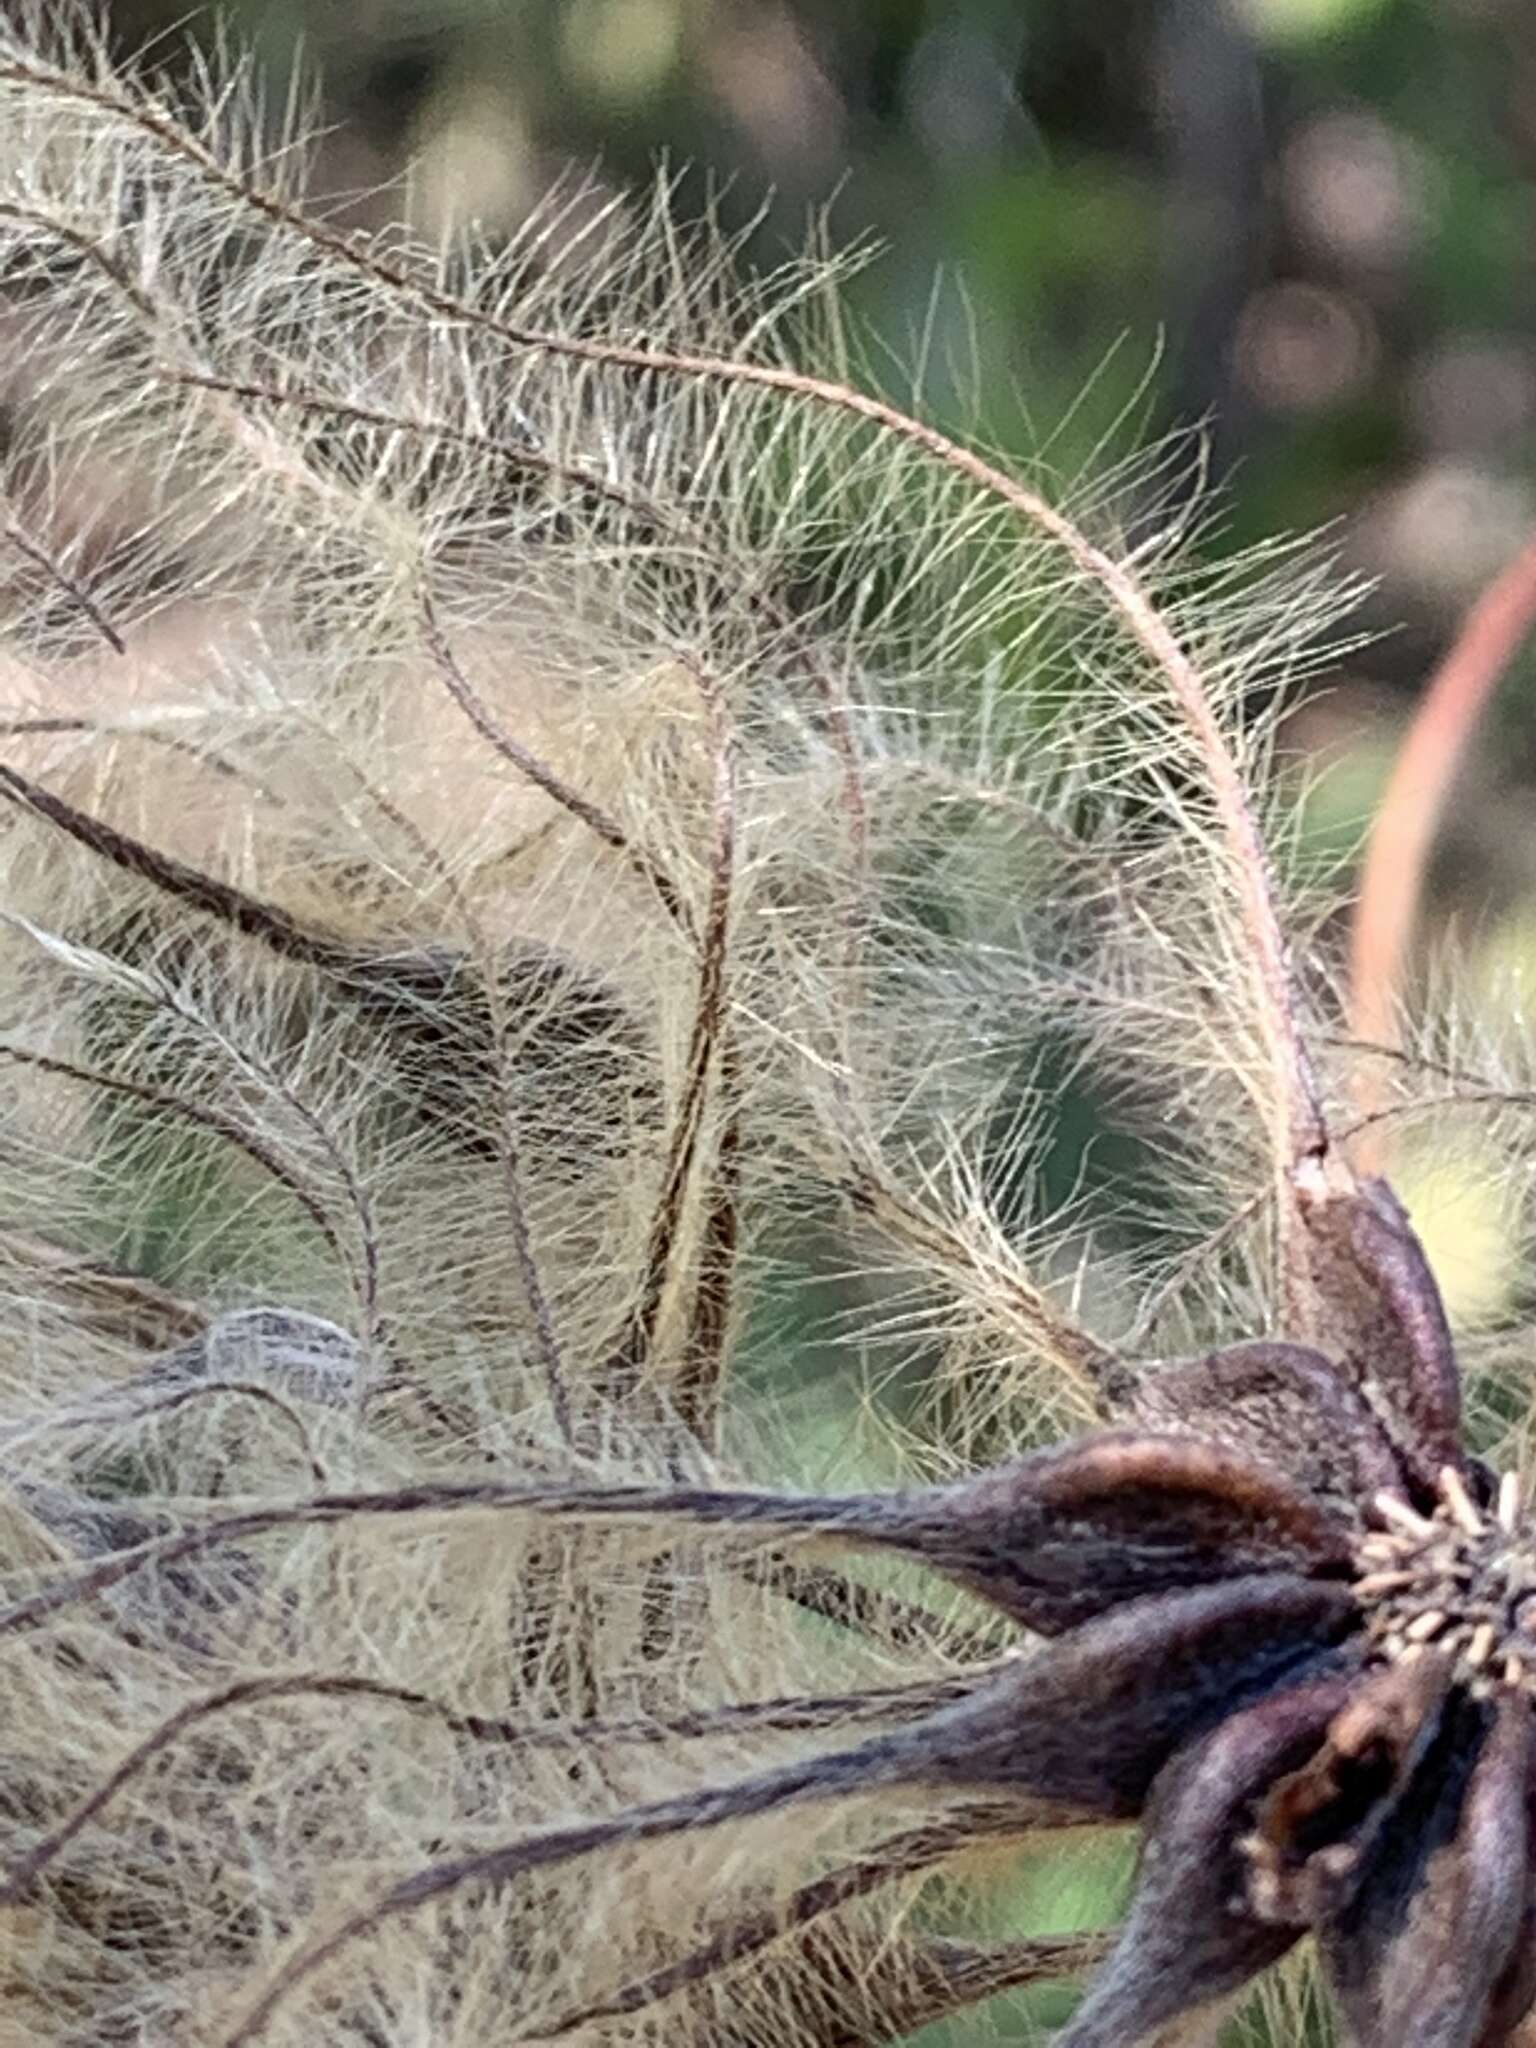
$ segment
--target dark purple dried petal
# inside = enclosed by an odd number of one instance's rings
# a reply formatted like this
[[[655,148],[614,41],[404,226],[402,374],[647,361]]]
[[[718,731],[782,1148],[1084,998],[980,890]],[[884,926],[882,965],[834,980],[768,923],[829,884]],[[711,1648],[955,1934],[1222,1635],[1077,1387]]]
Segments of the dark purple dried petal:
[[[1312,1274],[1324,1318],[1316,1337],[1341,1360],[1347,1375],[1385,1426],[1416,1483],[1431,1490],[1442,1467],[1464,1464],[1460,1432],[1460,1384],[1450,1332],[1438,1287],[1404,1209],[1384,1180],[1369,1179],[1350,1191],[1299,1189],[1308,1232]]]
[[[1344,2011],[1362,2048],[1494,2048],[1507,2028],[1525,1914],[1531,1837],[1527,1790],[1532,1763],[1531,1714],[1525,1699],[1509,1695],[1496,1708],[1459,1697],[1447,1707],[1436,1739],[1373,1845],[1352,1900],[1323,1931],[1321,1944]]]
[[[1155,1786],[1146,1819],[1145,1843],[1136,1896],[1119,1944],[1069,2026],[1057,2039],[1057,2048],[1135,2048],[1171,2021],[1228,1996],[1287,1951],[1300,1931],[1257,1919],[1245,1906],[1239,1841],[1248,1825],[1254,1801],[1275,1773],[1290,1771],[1314,1748],[1347,1696],[1350,1679],[1334,1676],[1286,1689],[1222,1723],[1212,1734],[1177,1755]]]
[[[1526,1843],[1526,1868],[1520,1915],[1509,1962],[1494,1986],[1483,2031],[1477,2038],[1477,2048],[1517,2048],[1517,2041],[1528,2041],[1528,2036],[1517,2031],[1536,2002],[1536,1727],[1527,1731],[1528,1754],[1524,1788]]]
[[[1427,1658],[1378,1669],[1356,1680],[1349,1699],[1327,1730],[1327,1738],[1303,1766],[1276,1781],[1259,1808],[1255,1828],[1245,1847],[1249,1860],[1248,1893],[1260,1916],[1301,1929],[1336,1915],[1355,1892],[1363,1866],[1438,1734],[1449,1693],[1449,1673],[1442,1659]]]
[[[1276,1573],[1129,1603],[1000,1675],[982,1691],[924,1725],[927,1734],[891,1737],[894,1744],[921,1742],[934,1764],[923,1775],[961,1786],[1008,1785],[1113,1817],[1132,1818],[1141,1812],[1148,1790],[1171,1756],[1223,1719],[1277,1691],[1318,1676],[1336,1660],[1356,1617],[1346,1589]]]
[[[1362,1398],[1321,1352],[1302,1345],[1261,1340],[1232,1345],[1194,1362],[1145,1370],[1122,1405],[1125,1419],[1155,1431],[1189,1432],[1261,1462],[1343,1517],[1352,1520],[1380,1489],[1402,1490],[1403,1472],[1384,1431]]]
[[[1349,1557],[1348,1525],[1299,1492],[1281,1474],[1232,1449],[1192,1437],[1105,1432],[897,1504],[891,1526],[900,1543],[1041,1633],[1066,1630],[1131,1599],[1220,1581],[1237,1573],[1341,1569]]]

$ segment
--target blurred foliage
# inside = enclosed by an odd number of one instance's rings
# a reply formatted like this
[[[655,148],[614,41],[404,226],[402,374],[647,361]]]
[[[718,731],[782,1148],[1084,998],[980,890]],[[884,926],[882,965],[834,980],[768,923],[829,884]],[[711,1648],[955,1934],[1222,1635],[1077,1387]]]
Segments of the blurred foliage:
[[[1219,475],[1241,464],[1229,501],[1233,533],[1259,536],[1348,514],[1359,551],[1391,579],[1388,607],[1429,639],[1525,525],[1536,392],[1536,284],[1528,257],[1536,211],[1536,19],[1521,0],[1122,0],[864,0],[834,9],[800,0],[238,0],[229,13],[281,78],[302,48],[321,73],[336,125],[325,174],[335,190],[362,190],[418,161],[414,207],[427,219],[513,220],[574,163],[617,187],[645,178],[659,156],[692,167],[742,220],[776,192],[760,246],[799,240],[806,212],[830,205],[836,240],[876,234],[891,251],[863,288],[863,312],[901,358],[927,343],[932,404],[975,407],[1001,439],[1049,430],[1096,379],[1119,396],[1139,387],[1159,333],[1167,342],[1151,372],[1152,424],[1208,420]],[[160,0],[120,0],[124,38],[140,38]]]

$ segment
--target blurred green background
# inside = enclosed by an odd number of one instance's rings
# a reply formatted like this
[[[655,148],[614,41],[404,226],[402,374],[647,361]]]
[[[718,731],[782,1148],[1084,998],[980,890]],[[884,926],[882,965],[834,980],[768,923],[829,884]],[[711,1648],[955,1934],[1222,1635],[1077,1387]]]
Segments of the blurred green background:
[[[330,129],[318,163],[323,195],[360,224],[407,206],[427,229],[470,218],[509,229],[558,181],[585,174],[596,191],[645,182],[659,158],[677,166],[687,202],[717,193],[727,221],[758,224],[749,251],[771,264],[824,212],[835,244],[874,236],[888,252],[853,287],[860,316],[888,350],[894,390],[924,360],[924,405],[1005,447],[1039,449],[1069,477],[1128,406],[1140,437],[1202,425],[1218,512],[1203,545],[1215,550],[1328,524],[1346,566],[1372,579],[1365,644],[1289,709],[1286,744],[1313,771],[1306,829],[1318,850],[1346,854],[1364,830],[1399,733],[1462,612],[1536,525],[1536,8],[1530,0],[818,0],[233,0],[221,17],[259,51],[277,89],[306,65],[321,79]],[[1453,941],[1495,1021],[1536,977],[1536,664],[1525,658],[1507,678],[1463,776],[1434,861],[1430,932]],[[1494,1326],[1516,1309],[1515,1232],[1468,1147],[1454,1158],[1401,1162],[1398,1175],[1463,1322]],[[1010,1930],[1104,1912],[1105,1877],[1036,1858],[997,1909]],[[155,33],[210,35],[220,18],[149,0],[116,0],[111,24],[126,48]],[[1062,1171],[1076,1179],[1095,1117],[1087,1101]],[[1321,2039],[1300,2019],[1242,2040]],[[943,2032],[948,2043],[978,2038],[970,2022]]]

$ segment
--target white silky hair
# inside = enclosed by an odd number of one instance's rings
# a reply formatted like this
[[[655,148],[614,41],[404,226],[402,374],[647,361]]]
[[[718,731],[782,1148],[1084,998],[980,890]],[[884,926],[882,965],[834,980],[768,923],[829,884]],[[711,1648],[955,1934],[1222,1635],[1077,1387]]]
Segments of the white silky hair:
[[[837,1285],[829,1345],[866,1472],[941,1477],[1093,1420],[1131,1324],[1155,1352],[1276,1326],[1276,1165],[1297,1111],[1296,1044],[1313,1045],[1323,1099],[1345,1099],[1325,932],[1336,898],[1296,853],[1295,795],[1273,771],[1274,708],[1326,659],[1350,595],[1315,554],[1288,548],[1202,570],[1178,452],[1159,449],[1078,479],[1004,468],[872,392],[841,294],[854,260],[814,256],[754,280],[716,224],[678,225],[673,194],[558,192],[506,245],[355,234],[305,211],[307,107],[263,105],[252,69],[224,56],[171,88],[110,61],[82,14],[42,4],[0,26],[0,797],[0,1570],[14,1603],[86,1561],[220,1512],[332,1491],[486,1479],[777,1482],[791,1450],[771,1386],[782,1334]],[[0,1907],[0,1988],[34,2041],[210,2043],[298,1948],[433,1858],[692,1789],[838,1734],[709,1716],[734,1702],[923,1688],[1002,1648],[996,1623],[907,1567],[865,1572],[866,1625],[841,1627],[740,1536],[432,1514],[296,1529],[69,1604],[0,1640],[6,1730],[0,1856],[24,1859],[110,1785],[35,1886]],[[270,2041],[743,2040],[814,2044],[926,2016],[937,1967],[907,1911],[937,1866],[985,1880],[987,1850],[912,1859],[814,1919],[815,1939],[719,1948],[719,1929],[765,1914],[894,1823],[858,1801],[816,1822],[774,1818],[436,1905],[348,1948],[269,2021]],[[1158,1269],[1086,1198],[1046,1214],[1021,1197],[1043,1159],[1061,1048],[1108,1090],[1166,1178]],[[1517,1106],[1485,1109],[1515,1177],[1530,1146]],[[705,1963],[639,2004],[621,1990],[690,1950]],[[1438,1082],[1401,1059],[1389,1077],[1404,1113]],[[1474,1052],[1514,1092],[1524,1054],[1507,1042]],[[1423,1048],[1460,1072],[1474,1058],[1446,1023]],[[1305,949],[1307,972],[1277,982],[1275,933]],[[919,1369],[929,1397],[899,1408],[881,1390]]]

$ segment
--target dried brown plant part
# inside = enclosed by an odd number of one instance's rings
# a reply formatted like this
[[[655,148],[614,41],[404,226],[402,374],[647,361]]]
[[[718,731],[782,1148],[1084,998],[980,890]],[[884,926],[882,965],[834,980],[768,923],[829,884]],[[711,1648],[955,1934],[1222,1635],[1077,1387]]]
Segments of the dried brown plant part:
[[[1489,1724],[1479,1742],[1459,1746],[1448,1728],[1428,1752],[1368,1851],[1359,1889],[1343,1903],[1320,1936],[1344,2010],[1363,2048],[1501,2048],[1528,2002],[1529,1966],[1518,1945],[1526,1927],[1533,1741],[1529,1705],[1511,1697],[1494,1705],[1458,1700],[1445,1710],[1448,1722],[1471,1715]]]
[[[261,2037],[280,2006],[351,1944],[466,1888],[498,1885],[594,1855],[783,1809],[897,1790],[1024,1797],[1032,1813],[1041,1799],[1081,1818],[1134,1816],[1168,1757],[1232,1709],[1304,1677],[1348,1628],[1351,1603],[1345,1590],[1285,1576],[1263,1576],[1130,1603],[982,1684],[968,1698],[923,1720],[845,1750],[777,1767],[733,1784],[633,1808],[616,1816],[528,1836],[485,1852],[426,1865],[290,1957],[219,2046],[241,2048]]]
[[[1449,792],[1498,681],[1536,626],[1536,540],[1530,538],[1475,602],[1420,700],[1377,811],[1368,842],[1352,928],[1348,1012],[1353,1037],[1389,1047],[1397,1046],[1403,977],[1428,859]],[[1356,1086],[1361,1112],[1368,1117],[1381,1103],[1366,1068]]]
[[[59,1299],[81,1326],[141,1349],[159,1351],[179,1343],[192,1342],[206,1330],[212,1317],[207,1309],[142,1276],[123,1270],[96,1256],[7,1223],[0,1223],[0,1274],[8,1271],[14,1284],[27,1286],[29,1298]]]
[[[329,1483],[330,1472],[314,1447],[311,1431],[295,1405],[274,1389],[257,1381],[215,1376],[184,1385],[123,1392],[116,1401],[106,1400],[82,1410],[64,1410],[0,1426],[0,1451],[57,1430],[90,1429],[102,1424],[130,1424],[167,1415],[192,1403],[225,1395],[255,1403],[277,1415],[296,1441],[311,1478],[322,1489]]]
[[[1329,1722],[1313,1754],[1293,1771],[1280,1773],[1255,1808],[1255,1830],[1239,1844],[1249,1863],[1244,1892],[1259,1917],[1299,1930],[1335,1915],[1356,1888],[1362,1864],[1421,1768],[1440,1730],[1448,1693],[1448,1672],[1439,1660],[1426,1658],[1371,1669]]]
[[[409,962],[375,962],[330,935],[305,927],[287,913],[131,838],[0,763],[0,790],[39,813],[92,851],[260,941],[285,958],[318,968],[338,984],[365,997],[393,994]],[[696,1028],[688,1082],[674,1137],[671,1165],[652,1235],[649,1312],[653,1318],[660,1302],[676,1219],[696,1147],[704,1090],[724,1024],[723,994],[734,816],[729,746],[717,706],[716,847]],[[536,1259],[522,1191],[521,1159],[507,1101],[502,1100],[497,1136],[505,1170],[515,1253],[537,1332],[555,1419],[567,1442],[574,1436],[571,1399],[552,1312]],[[722,1342],[728,1274],[721,1260],[735,1233],[732,1141],[724,1153],[706,1242],[708,1302],[721,1327],[705,1332],[690,1369],[699,1378],[699,1361]],[[339,1258],[347,1256],[317,1197],[305,1190],[264,1139],[251,1133],[245,1146],[300,1196]],[[507,1023],[499,976],[486,977],[496,1076],[505,1096]],[[360,1222],[366,1222],[367,1193],[332,1144]],[[143,1084],[122,1082],[123,1089],[172,1109],[181,1102]],[[366,1314],[370,1301],[377,1314],[377,1269],[365,1266],[360,1285]],[[227,1118],[211,1107],[190,1104],[186,1113],[223,1131]],[[418,852],[433,852],[391,803],[388,814],[408,828]],[[92,1078],[79,1064],[67,1069],[80,1079]],[[97,1075],[100,1085],[118,1085],[111,1076]],[[41,1055],[16,1053],[47,1066]],[[443,867],[439,856],[432,863],[441,880]]]
[[[1048,1935],[985,1946],[939,1937],[860,1935],[812,1927],[796,1955],[766,1958],[748,1998],[733,1998],[729,1982],[713,1997],[706,1986],[675,2018],[669,2038],[696,2043],[699,2048],[781,2048],[787,2010],[820,2048],[879,2048],[1010,1990],[1076,1976],[1102,1961],[1110,1938],[1097,1932]],[[547,2036],[528,2036],[528,2048],[540,2048]]]
[[[423,1483],[401,1489],[332,1494],[252,1508],[183,1529],[174,1536],[99,1564],[0,1610],[0,1634],[25,1629],[144,1570],[173,1565],[276,1530],[343,1525],[372,1516],[410,1522],[459,1515],[520,1514],[557,1520],[636,1520],[795,1533],[849,1548],[904,1552],[979,1595],[1011,1618],[1045,1634],[1070,1629],[1123,1603],[1209,1584],[1235,1572],[1341,1572],[1349,1559],[1349,1529],[1260,1464],[1197,1440],[1106,1434],[1047,1450],[955,1483],[897,1495],[803,1496],[680,1488],[508,1484],[494,1481]]]
[[[11,1060],[94,1089],[122,1095],[211,1132],[247,1156],[293,1197],[342,1266],[349,1264],[348,1251],[321,1195],[278,1153],[265,1136],[222,1107],[203,1099],[195,1099],[89,1064],[9,1043],[0,1044],[0,1060]]]
[[[125,266],[94,238],[54,211],[34,205],[0,202],[0,218],[35,228],[88,262],[132,311],[147,334],[153,337],[156,353],[165,362],[178,362],[190,377],[191,367],[208,362],[189,333],[189,323],[169,316],[171,310],[163,297],[137,283]],[[291,448],[262,430],[243,410],[216,397],[212,401],[244,461],[282,484],[334,502],[341,496],[325,476],[297,458]]]
[[[636,846],[618,819],[568,782],[506,729],[467,676],[440,621],[431,591],[423,587],[419,595],[424,644],[448,692],[477,733],[524,778],[586,827],[598,840],[623,857],[636,874],[651,887],[669,915],[685,933],[692,934],[691,916],[673,878],[643,849]]]
[[[1400,1202],[1385,1181],[1369,1178],[1344,1191],[1308,1186],[1302,1190],[1309,1260],[1321,1313],[1320,1342],[1339,1362],[1386,1431],[1409,1476],[1422,1491],[1432,1496],[1441,1470],[1462,1465],[1460,1376],[1444,1305],[1422,1247]]]
[[[14,517],[6,516],[0,523],[0,531],[14,548],[36,567],[40,569],[89,623],[115,654],[125,656],[128,648],[121,634],[87,590],[65,567],[59,560],[35,539],[28,536]]]
[[[753,389],[866,424],[998,502],[1023,526],[1059,548],[1081,585],[1096,591],[1165,684],[1202,765],[1230,865],[1233,893],[1246,940],[1256,1020],[1265,1050],[1272,1098],[1267,1107],[1276,1177],[1282,1188],[1281,1237],[1287,1246],[1296,1235],[1291,1180],[1304,1161],[1325,1155],[1329,1136],[1296,1009],[1284,936],[1274,902],[1267,856],[1242,775],[1199,669],[1132,567],[1091,541],[1063,512],[987,459],[899,408],[846,384],[750,357],[698,354],[526,327],[410,272],[381,251],[308,217],[243,166],[223,162],[216,151],[110,75],[90,50],[71,69],[20,49],[0,62],[0,80],[24,85],[40,97],[88,108],[145,136],[228,202],[407,305],[525,352],[715,386]],[[1300,1315],[1308,1311],[1306,1270],[1287,1253],[1281,1266]],[[1332,1170],[1342,1186],[1347,1166],[1337,1161]]]
[[[299,1198],[349,1276],[357,1299],[365,1346],[375,1370],[388,1358],[388,1346],[380,1299],[380,1239],[372,1197],[352,1158],[329,1124],[270,1060],[221,1031],[213,1019],[183,998],[169,983],[78,941],[63,940],[26,919],[6,913],[0,920],[29,938],[52,961],[76,977],[109,985],[163,1010],[213,1045],[238,1072],[285,1108],[308,1135],[339,1182],[353,1215],[355,1244],[346,1246],[318,1194],[307,1186],[267,1140],[213,1104],[193,1103],[152,1086],[114,1077],[104,1071],[7,1045],[5,1056],[81,1079],[90,1077],[103,1087],[128,1094],[162,1108],[217,1132],[239,1146]]]
[[[811,1565],[796,1561],[783,1552],[768,1551],[760,1556],[748,1556],[733,1564],[735,1576],[770,1591],[820,1619],[870,1637],[892,1649],[928,1651],[942,1645],[964,1663],[986,1663],[998,1647],[992,1636],[979,1633],[957,1636],[953,1624],[936,1612],[883,1587],[852,1579],[824,1565]]]
[[[411,958],[372,959],[353,945],[300,922],[283,909],[146,845],[0,762],[0,792],[39,814],[93,853],[262,944],[282,958],[316,969],[366,1007],[388,1003],[393,1021],[409,1020]],[[571,1399],[549,1299],[536,1259],[522,1186],[523,1170],[507,1094],[510,1028],[499,962],[493,962],[481,980],[490,1033],[494,1083],[501,1098],[493,1146],[502,1161],[515,1255],[535,1326],[553,1412],[565,1441],[574,1437]],[[378,1272],[369,1196],[340,1146],[327,1137],[312,1113],[294,1096],[291,1103],[322,1140],[345,1185],[359,1224],[364,1264],[359,1284],[366,1325],[373,1330],[375,1357],[388,1356],[378,1318]],[[370,786],[368,792],[452,892],[485,959],[491,960],[480,925],[441,858],[393,802]],[[419,963],[418,979],[437,977],[445,993],[450,975],[428,957]],[[562,972],[559,962],[549,962],[545,972]]]
[[[1027,1832],[1034,1823],[1010,1806],[950,1814],[944,1821],[900,1832],[875,1844],[863,1855],[796,1889],[780,1904],[729,1922],[692,1952],[540,2027],[536,2039],[549,2044],[603,2020],[631,2015],[711,1984],[850,1903],[927,1872],[995,1837]],[[1046,1826],[1061,1818],[1047,1810],[1040,1816]]]
[[[792,647],[822,701],[829,731],[840,762],[854,876],[846,911],[845,979],[858,969],[864,896],[869,880],[870,838],[867,775],[845,688],[785,599],[755,583],[740,591],[740,563],[722,555],[710,532],[677,505],[667,505],[586,464],[555,456],[527,441],[494,435],[423,414],[392,411],[323,392],[179,371],[170,377],[174,383],[280,409],[314,412],[358,426],[453,444],[553,482],[574,487],[640,521],[712,564],[729,599],[743,598]],[[456,665],[445,675],[452,694],[479,731],[501,752],[506,735]],[[610,846],[618,822],[604,813],[586,820]],[[521,772],[552,777],[552,770],[531,755],[526,764],[513,757]],[[647,867],[647,877],[668,902],[665,877]],[[443,636],[429,616],[429,645]],[[838,1073],[847,1066],[848,1047],[844,1044]],[[568,811],[575,805],[565,797],[556,797]],[[844,990],[844,1031],[849,990]]]
[[[1298,1930],[1233,1908],[1245,1875],[1235,1836],[1252,1803],[1275,1773],[1288,1770],[1314,1749],[1348,1695],[1347,1679],[1323,1678],[1281,1692],[1230,1718],[1176,1759],[1154,1789],[1145,1817],[1145,1844],[1135,1899],[1121,1942],[1060,2039],[1061,2048],[1141,2048],[1169,2024],[1236,1993],[1250,1977],[1279,1959],[1298,1939]]]
[[[0,201],[0,218],[39,228],[52,238],[64,244],[98,270],[108,281],[147,321],[158,325],[160,313],[152,298],[139,287],[125,268],[103,247],[98,239],[81,231],[77,226],[51,211],[10,201]]]
[[[206,768],[225,781],[244,783],[265,803],[279,810],[287,804],[286,796],[213,748],[178,732],[140,723],[114,723],[98,718],[74,715],[17,715],[0,718],[0,738],[17,738],[74,735],[121,741],[139,741],[181,755]]]
[[[1403,1472],[1390,1440],[1366,1401],[1322,1354],[1304,1346],[1257,1340],[1223,1348],[1195,1362],[1149,1368],[1137,1376],[1133,1390],[1119,1406],[1118,1420],[1149,1430],[1186,1432],[1253,1458],[1281,1473],[1301,1491],[1351,1521],[1359,1518],[1360,1504],[1402,1485]]]
[[[483,994],[497,1103],[493,1150],[500,1166],[515,1259],[524,1295],[534,1323],[551,1411],[563,1443],[574,1446],[576,1432],[573,1396],[554,1313],[538,1259],[524,1191],[524,1149],[518,1129],[511,1087],[514,1065],[512,1029],[503,964],[472,901],[440,850],[349,755],[347,766],[361,792],[404,838],[453,906],[481,966],[479,993]],[[339,981],[353,993],[395,995],[402,963],[391,958],[377,963],[359,960]],[[585,986],[570,1008],[611,1011],[613,1022],[625,1022],[605,988]],[[548,976],[568,971],[551,959],[538,965]],[[473,1026],[464,1035],[472,1040]]]
[[[740,1198],[743,1131],[741,1061],[734,1039],[725,1033],[719,1052],[719,1090],[722,1124],[712,1165],[709,1200],[705,1216],[678,1375],[677,1407],[682,1417],[698,1416],[695,1432],[708,1449],[718,1448],[719,1412],[733,1318],[736,1268],[741,1238]]]
[[[284,958],[331,973],[343,973],[356,964],[356,950],[330,936],[307,927],[278,906],[257,899],[239,888],[158,850],[75,805],[9,765],[0,762],[0,796],[40,816],[95,855],[242,934],[257,939]]]
[[[918,2030],[1014,1988],[1078,1976],[1097,1965],[1107,1952],[1109,1937],[1096,1932],[1041,1936],[991,1947],[940,1939],[895,1944],[889,1956],[883,1947],[876,1956],[874,1970],[861,1976],[861,1984],[886,1972],[897,1976],[901,1988],[881,2001],[869,2027],[831,2028],[818,2033],[818,2048],[869,2048],[870,2041],[899,2041]]]
[[[707,900],[697,946],[698,972],[693,1018],[683,1080],[666,1149],[660,1186],[648,1233],[637,1298],[629,1325],[605,1372],[617,1390],[642,1382],[650,1369],[659,1320],[676,1259],[685,1210],[698,1159],[714,1080],[725,1058],[730,1004],[728,970],[737,831],[735,747],[727,710],[715,685],[689,668],[706,708],[711,734],[713,824]],[[683,1423],[702,1445],[715,1447],[720,1391],[717,1377],[708,1377],[703,1355],[685,1355],[672,1379],[673,1402]],[[699,1258],[712,1260],[712,1271],[699,1273],[696,1286],[729,1289],[729,1266],[722,1263],[734,1241],[736,1225],[732,1178],[738,1136],[716,1167],[712,1212]]]

